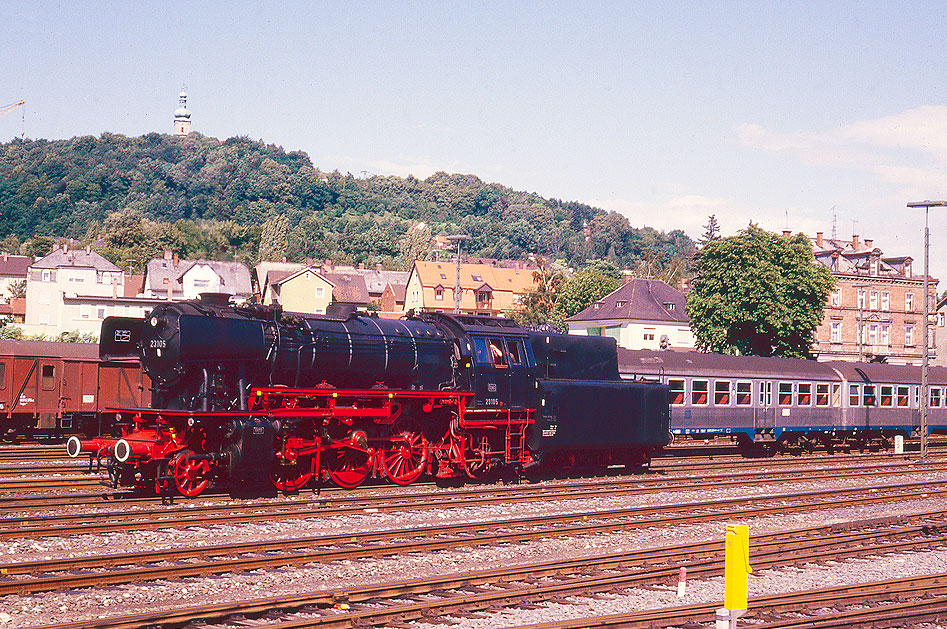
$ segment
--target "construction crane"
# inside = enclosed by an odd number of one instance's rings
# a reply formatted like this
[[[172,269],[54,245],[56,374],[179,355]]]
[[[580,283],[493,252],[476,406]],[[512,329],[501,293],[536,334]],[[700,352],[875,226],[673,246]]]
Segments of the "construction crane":
[[[0,106],[0,119],[1,119],[14,110],[27,102],[24,100],[20,100],[20,101],[12,103],[8,105]],[[25,134],[21,129],[21,137]],[[24,113],[24,119],[25,117],[25,111]]]

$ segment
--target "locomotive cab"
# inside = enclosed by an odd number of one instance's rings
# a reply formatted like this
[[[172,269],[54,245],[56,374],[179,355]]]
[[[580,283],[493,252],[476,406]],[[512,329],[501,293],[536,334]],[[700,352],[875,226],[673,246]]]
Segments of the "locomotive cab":
[[[444,330],[455,339],[456,376],[455,381],[457,388],[471,391],[475,394],[469,404],[469,408],[514,409],[524,409],[531,398],[530,386],[535,376],[536,364],[526,331],[512,320],[489,316],[433,313],[423,315],[424,319],[428,320]]]

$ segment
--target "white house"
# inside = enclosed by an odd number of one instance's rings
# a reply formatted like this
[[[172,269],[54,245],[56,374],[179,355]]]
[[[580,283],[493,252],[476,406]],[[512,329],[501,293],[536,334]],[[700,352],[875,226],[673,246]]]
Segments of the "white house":
[[[243,263],[202,260],[182,260],[177,256],[166,250],[164,257],[153,259],[147,263],[144,293],[144,297],[177,301],[197,298],[202,293],[223,293],[244,298],[252,294],[249,269]]]
[[[689,319],[685,311],[685,295],[659,279],[639,279],[626,276],[622,286],[584,310],[566,320],[570,334],[610,336],[616,339],[620,347],[631,349],[694,349],[695,340],[689,326]]]

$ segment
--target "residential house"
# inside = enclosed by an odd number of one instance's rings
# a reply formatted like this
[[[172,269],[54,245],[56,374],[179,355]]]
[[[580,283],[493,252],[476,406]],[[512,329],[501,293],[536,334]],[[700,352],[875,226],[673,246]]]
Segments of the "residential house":
[[[661,280],[636,278],[627,272],[623,274],[623,285],[589,307],[566,320],[570,334],[608,336],[616,339],[619,346],[628,349],[657,349],[692,350],[695,346],[695,340],[689,326],[689,318],[685,311],[685,295]]]
[[[62,245],[45,257],[31,264],[28,271],[26,305],[23,328],[26,333],[54,336],[69,331],[98,334],[103,318],[113,315],[140,317],[151,308],[151,304],[137,297],[126,295],[126,287],[134,291],[134,284],[126,281],[126,277],[119,268],[89,248],[82,250],[69,250],[67,245]]]
[[[822,322],[817,329],[813,350],[819,361],[842,360],[882,360],[891,364],[921,364],[923,352],[923,321],[924,277],[914,273],[912,258],[907,256],[885,256],[880,248],[875,247],[872,239],[861,240],[856,234],[849,240],[828,239],[819,231],[812,240],[816,260],[827,267],[837,282],[824,308]],[[937,327],[932,325],[929,345],[932,360],[937,352]],[[935,310],[933,302],[936,298],[938,281],[931,278],[929,284],[931,311]]]
[[[252,293],[249,270],[246,266],[238,262],[199,260],[181,260],[176,254],[166,251],[163,258],[157,258],[147,262],[144,291],[144,297],[176,301],[181,300],[195,299],[202,293],[223,293],[239,298],[249,297]]]
[[[457,263],[418,260],[410,273],[406,289],[405,310],[445,312],[453,312],[455,307],[455,291],[459,291],[461,312],[469,314],[481,314],[499,316],[521,308],[520,297],[535,288],[532,270],[527,268],[507,268],[478,264],[460,264],[459,284]]]
[[[267,271],[261,304],[280,304],[285,311],[316,314],[325,314],[330,303],[343,303],[350,304],[358,308],[368,308],[370,300],[364,277],[355,269],[350,267],[344,272],[333,273],[325,272],[317,267],[305,267],[294,272],[278,270]]]
[[[409,277],[409,272],[383,269],[380,265],[376,265],[375,269],[364,269],[362,265],[359,265],[359,272],[364,278],[370,299],[381,310],[385,310],[381,306],[381,299],[387,286],[406,285]]]
[[[380,313],[387,315],[402,315],[405,311],[405,301],[407,289],[407,284],[395,284],[387,283],[378,303]]]
[[[19,282],[25,282],[30,264],[34,261],[28,256],[13,255],[6,252],[0,252],[0,302],[4,302],[8,301],[13,297],[10,289],[13,284]]]

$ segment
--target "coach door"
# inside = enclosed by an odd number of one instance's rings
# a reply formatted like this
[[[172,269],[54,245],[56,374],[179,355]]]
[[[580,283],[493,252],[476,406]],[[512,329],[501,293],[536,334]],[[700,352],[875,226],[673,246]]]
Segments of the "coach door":
[[[775,410],[773,394],[773,381],[760,381],[758,403],[754,416],[754,426],[757,430],[764,429],[772,429],[775,425]]]

